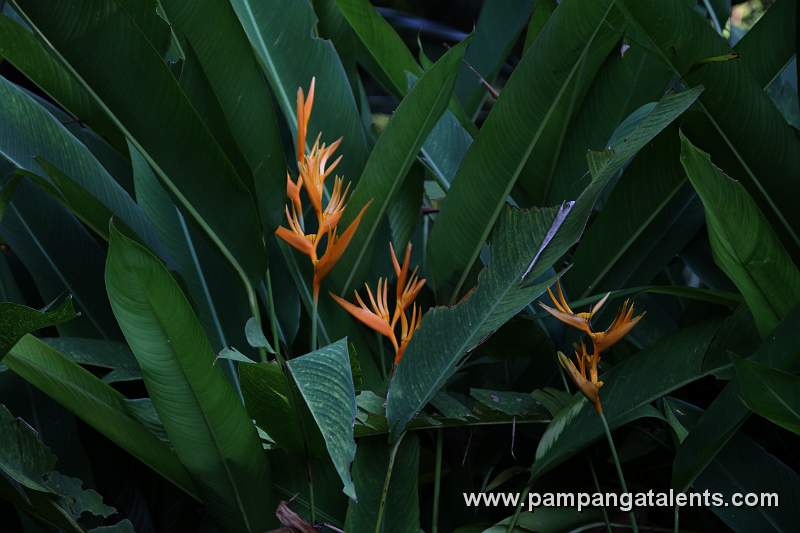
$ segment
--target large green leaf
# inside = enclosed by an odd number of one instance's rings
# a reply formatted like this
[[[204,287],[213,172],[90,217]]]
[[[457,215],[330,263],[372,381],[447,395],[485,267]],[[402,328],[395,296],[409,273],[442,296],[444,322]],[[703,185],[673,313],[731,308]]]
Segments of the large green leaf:
[[[310,144],[319,132],[325,141],[332,142],[340,137],[344,138],[342,150],[345,156],[338,170],[354,181],[360,174],[367,157],[366,135],[362,127],[354,96],[344,68],[332,44],[316,37],[315,27],[317,20],[310,2],[299,2],[292,0],[278,0],[268,3],[251,0],[230,0],[232,5],[269,80],[272,90],[288,124],[296,132],[296,91],[302,87],[306,92],[312,77],[316,77],[317,87],[308,138]]]
[[[710,321],[702,324],[686,328],[661,340],[651,347],[639,352],[602,375],[603,386],[600,390],[602,405],[610,426],[614,428],[629,422],[639,410],[658,398],[710,373],[710,369],[703,369],[703,360],[710,344],[720,326],[720,321]],[[591,404],[578,392],[571,404],[558,413],[543,435],[536,452],[536,458],[532,468],[532,477],[539,477],[603,436],[604,432],[601,421]]]
[[[169,189],[237,269],[243,279],[258,280],[263,273],[266,263],[259,218],[254,200],[232,164],[189,102],[167,64],[128,11],[116,2],[98,3],[85,0],[71,0],[57,5],[41,0],[22,0],[15,2],[19,11],[65,64],[148,161]]]
[[[360,440],[353,468],[353,476],[356,489],[360,495],[359,502],[351,501],[348,508],[345,529],[349,531],[375,531],[378,509],[385,477],[388,467],[391,448],[383,438],[375,437]],[[415,435],[407,435],[398,449],[386,498],[386,507],[383,519],[382,533],[419,533],[420,527],[418,484],[419,460],[419,442]]]
[[[800,504],[796,488],[800,482],[800,477],[791,468],[743,433],[738,433],[693,484],[693,491],[719,493],[723,496],[724,505],[711,507],[712,511],[732,530],[737,532],[766,531],[790,532],[795,529],[797,508]],[[706,415],[702,410],[688,403],[667,399],[664,406],[674,414],[673,427],[678,424],[693,431],[698,420]],[[754,506],[729,504],[733,495],[749,493],[762,495],[768,498],[777,496],[777,501],[762,500],[763,504]]]
[[[790,373],[740,358],[735,360],[736,374],[740,398],[750,410],[791,431],[800,434],[800,378]]]
[[[280,221],[283,211],[286,164],[269,86],[261,71],[259,63],[232,6],[227,2],[209,0],[188,2],[184,0],[162,0],[161,4],[175,30],[184,36],[195,54],[218,102],[232,137],[247,162],[266,231],[271,232]]]
[[[751,75],[749,68],[735,61],[703,61],[708,58],[723,56],[732,52],[724,38],[717,34],[695,10],[693,1],[676,0],[667,3],[656,0],[625,0],[619,4],[629,24],[635,29],[632,36],[658,55],[669,68],[689,85],[703,84],[706,88],[699,105],[708,127],[702,127],[703,133],[693,137],[731,176],[740,179],[771,221],[794,257],[800,256],[800,215],[793,200],[798,194],[797,182],[784,177],[800,175],[800,158],[795,156],[800,150],[800,140],[764,92],[762,78]]]
[[[619,33],[614,27],[620,24],[610,2],[594,2],[589,5],[576,1],[565,1],[560,5],[535,45],[528,50],[512,75],[475,141],[470,147],[455,178],[430,236],[428,251],[435,288],[446,296],[455,297],[477,259],[508,196],[535,149],[552,140],[552,124],[563,122],[569,93],[589,52],[597,48],[603,50],[602,57],[619,37]]]
[[[416,333],[392,378],[387,399],[387,414],[394,439],[399,436],[413,417],[435,396],[453,374],[464,355],[477,346],[488,336],[542,293],[554,281],[549,279],[541,284],[539,279],[563,253],[563,239],[559,240],[559,228],[569,209],[552,208],[523,211],[508,208],[497,228],[491,248],[492,264],[480,275],[476,290],[455,307],[436,307],[424,315],[421,327]]]
[[[739,55],[739,60],[747,69],[760,86],[765,88],[781,71],[789,60],[796,52],[796,32],[797,0],[781,0],[772,4],[767,11],[736,45],[735,50]]]
[[[292,359],[287,363],[299,391],[306,403],[325,441],[328,452],[344,485],[343,492],[353,500],[357,499],[356,492],[350,473],[350,466],[356,454],[356,446],[353,434],[356,412],[355,390],[351,370],[346,338],[305,355]]]
[[[681,162],[691,182],[704,204],[710,240],[716,262],[738,287],[753,314],[760,332],[764,336],[770,333],[800,299],[800,273],[758,207],[742,185],[728,177],[725,173],[712,163],[710,156],[697,148],[682,134]]]
[[[52,301],[66,294],[71,295],[81,316],[60,326],[58,331],[63,334],[88,337],[115,338],[119,337],[119,330],[113,318],[105,293],[95,281],[102,276],[104,253],[97,241],[79,221],[73,216],[56,200],[23,178],[18,187],[0,226],[0,234],[29,272],[43,301]]]
[[[367,71],[390,92],[399,98],[408,92],[413,81],[419,78],[423,71],[401,38],[394,29],[377,11],[368,0],[336,0],[336,4],[344,17],[350,25],[366,51],[358,58]],[[463,118],[463,112],[451,99],[450,110],[446,111],[431,132],[422,149],[425,162],[442,184],[448,187],[468,146],[472,141],[472,123]]]
[[[42,492],[52,492],[44,483],[44,476],[53,470],[57,460],[54,454],[39,439],[35,431],[22,420],[14,417],[4,405],[0,405],[0,438],[3,442],[0,448],[0,470],[17,482],[30,489]]]
[[[534,4],[533,0],[498,0],[491,2],[484,2],[474,32],[474,37],[465,55],[465,63],[461,68],[456,82],[455,93],[468,115],[475,115],[488,92],[481,82],[479,75],[491,84],[497,76],[503,64],[528,20]]]
[[[80,364],[103,368],[111,370],[102,378],[105,383],[121,382],[141,379],[141,372],[137,362],[129,348],[124,343],[111,341],[73,337],[49,337],[41,340],[66,357]]]
[[[32,32],[8,16],[1,16],[0,21],[0,56],[11,63],[29,79],[60,105],[82,121],[88,124],[120,151],[124,150],[125,142],[117,128],[91,96],[77,81],[47,50],[36,38]]]
[[[591,179],[587,165],[586,150],[600,150],[612,144],[615,131],[625,123],[631,123],[633,118],[642,117],[645,105],[658,100],[663,94],[669,78],[669,71],[643,47],[634,44],[623,53],[613,50],[598,71],[582,102],[577,102],[580,106],[565,132],[560,152],[549,168],[541,169],[542,173],[550,183],[547,196],[543,199],[547,204],[577,197]]]
[[[464,41],[451,49],[424,74],[401,102],[371,153],[363,174],[354,190],[342,219],[344,227],[355,218],[365,204],[372,202],[363,216],[358,230],[341,260],[337,272],[344,273],[340,277],[345,280],[339,292],[346,293],[360,279],[369,262],[368,251],[373,244],[379,247],[381,253],[385,253],[385,243],[372,243],[378,227],[414,161],[426,137],[447,107],[454,85],[459,66],[468,42]]]
[[[79,189],[85,190],[92,198],[111,212],[138,234],[152,248],[157,250],[161,248],[152,225],[128,194],[108,173],[87,148],[77,139],[53,116],[21,89],[0,77],[0,98],[4,103],[0,110],[0,123],[4,124],[0,132],[0,154],[19,168],[44,176],[50,174],[50,166],[54,166],[64,175],[63,186],[73,184]],[[56,175],[53,183],[58,189],[63,185]],[[47,161],[44,165],[36,159],[41,158]]]
[[[9,351],[23,336],[43,328],[59,324],[74,319],[76,314],[70,297],[56,308],[51,310],[35,310],[21,304],[10,302],[0,302],[0,361]]]
[[[197,495],[195,486],[187,471],[170,448],[159,440],[129,414],[124,396],[102,381],[38,339],[28,335],[18,342],[2,362],[11,370],[52,398],[113,442],[189,494]]]
[[[678,195],[687,179],[679,161],[679,145],[677,132],[670,128],[642,150],[628,167],[616,185],[601,211],[587,230],[573,256],[574,266],[566,276],[567,286],[577,291],[576,295],[582,297],[623,286],[618,282],[623,274],[620,270],[627,270],[636,266],[633,261],[637,240],[648,234],[648,230],[673,222],[658,216],[669,209],[672,200]],[[652,250],[640,250],[647,255]]]
[[[672,485],[679,490],[686,490],[692,483],[722,450],[748,417],[750,411],[741,403],[737,384],[735,380],[726,386],[694,425],[676,453],[673,466]],[[800,352],[796,340],[796,333],[800,323],[800,309],[792,312],[750,357],[750,361],[778,369],[794,371],[798,370],[798,356]]]
[[[225,527],[233,531],[260,531],[275,520],[271,516],[277,502],[271,501],[268,466],[255,428],[231,385],[226,380],[220,368],[214,365],[214,352],[195,314],[179,286],[166,269],[150,252],[112,227],[106,274],[106,284],[114,313],[129,344],[141,367],[144,381],[157,412],[180,460],[192,474],[204,498]]]

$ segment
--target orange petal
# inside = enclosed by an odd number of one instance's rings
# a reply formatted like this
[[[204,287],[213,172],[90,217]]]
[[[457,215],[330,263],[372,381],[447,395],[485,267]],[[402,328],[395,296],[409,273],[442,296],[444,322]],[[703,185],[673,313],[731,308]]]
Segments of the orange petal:
[[[554,317],[566,324],[589,334],[593,334],[588,325],[587,320],[581,317],[554,309],[540,302],[539,305],[547,312]]]
[[[562,366],[568,373],[575,384],[584,396],[594,405],[595,409],[598,414],[602,412],[602,406],[599,395],[599,386],[592,383],[584,378],[569,358],[561,352],[558,352],[559,361]]]
[[[625,321],[624,317],[617,321],[605,332],[591,334],[597,351],[602,352],[607,350],[627,335],[637,324],[643,318],[644,314],[642,314],[629,321]]]
[[[282,226],[279,226],[274,234],[299,251],[311,257],[313,251],[313,247],[310,241],[305,236],[299,235]]]
[[[356,231],[363,215],[371,203],[371,199],[361,210],[357,216],[341,236],[332,243],[329,242],[324,254],[316,266],[316,270],[319,274],[320,280],[325,278],[330,272],[346,250]]]
[[[344,299],[332,293],[329,293],[332,298],[351,315],[368,327],[381,334],[393,340],[395,335],[388,324],[374,313],[363,307],[356,306]]]

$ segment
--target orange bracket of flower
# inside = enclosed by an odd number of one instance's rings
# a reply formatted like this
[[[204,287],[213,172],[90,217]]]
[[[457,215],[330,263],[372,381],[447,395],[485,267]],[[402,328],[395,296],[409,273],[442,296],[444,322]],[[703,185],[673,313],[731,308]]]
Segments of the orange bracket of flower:
[[[332,192],[328,201],[324,202],[325,184],[340,162],[342,156],[334,157],[336,151],[342,142],[341,138],[329,145],[321,142],[321,133],[316,139],[310,151],[306,154],[306,143],[309,123],[313,106],[315,90],[315,78],[311,79],[307,99],[301,87],[297,93],[297,135],[296,154],[299,174],[295,182],[287,171],[287,196],[290,203],[284,208],[288,227],[280,226],[275,232],[278,237],[308,257],[313,265],[313,296],[316,309],[321,282],[332,270],[344,253],[357,230],[362,217],[370,202],[364,206],[356,217],[343,232],[339,233],[339,222],[346,207],[350,185],[344,185],[344,177],[334,176]],[[308,233],[303,217],[304,209],[301,193],[304,189],[316,220],[316,229]],[[324,251],[319,251],[324,244]]]
[[[388,287],[389,283],[387,278],[379,278],[375,292],[365,283],[365,288],[369,302],[368,306],[357,290],[353,291],[356,305],[332,293],[331,297],[355,318],[378,333],[388,338],[395,350],[394,367],[399,364],[407,347],[421,323],[422,313],[418,304],[413,302],[426,283],[426,279],[420,278],[416,267],[409,276],[412,244],[407,245],[402,265],[398,261],[394,248],[390,242],[390,251],[393,268],[397,279],[394,308],[391,313],[388,298]],[[397,326],[399,322],[400,328],[399,335],[397,335]],[[407,315],[410,308],[410,317]]]
[[[575,313],[568,305],[559,282],[557,282],[558,297],[548,288],[548,293],[554,305],[554,309],[540,302],[539,305],[547,312],[562,322],[587,334],[591,342],[592,352],[588,351],[583,341],[574,349],[577,366],[562,352],[558,353],[560,363],[569,374],[575,384],[587,399],[591,401],[598,413],[602,413],[602,405],[598,393],[603,384],[598,378],[598,366],[601,354],[626,336],[643,317],[644,313],[633,318],[634,307],[630,300],[625,300],[611,325],[605,331],[596,331],[592,328],[591,320],[605,304],[609,297],[609,293],[596,303],[589,312]]]

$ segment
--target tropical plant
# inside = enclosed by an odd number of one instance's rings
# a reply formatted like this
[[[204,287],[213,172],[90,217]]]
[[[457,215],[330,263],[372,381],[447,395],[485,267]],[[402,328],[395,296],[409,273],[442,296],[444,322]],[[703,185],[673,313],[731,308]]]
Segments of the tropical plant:
[[[794,531],[798,520],[800,328],[800,146],[797,77],[797,2],[678,0],[498,0],[462,4],[355,0],[12,0],[0,5],[0,519],[7,531],[130,532],[170,531],[525,532],[586,531]],[[593,505],[582,512],[569,504],[527,509],[527,495],[670,492],[776,493],[780,506]],[[466,495],[501,492],[521,496],[498,505],[470,506]]]

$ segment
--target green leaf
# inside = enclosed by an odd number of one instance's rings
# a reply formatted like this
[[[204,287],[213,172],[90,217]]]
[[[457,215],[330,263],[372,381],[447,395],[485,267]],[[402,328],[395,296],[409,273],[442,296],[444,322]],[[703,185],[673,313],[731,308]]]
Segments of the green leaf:
[[[501,412],[510,416],[519,416],[544,415],[547,411],[541,403],[530,394],[510,391],[502,391],[472,388],[470,391],[470,395],[488,408]]]
[[[141,379],[141,372],[135,358],[129,348],[123,343],[94,339],[70,337],[50,337],[41,340],[66,357],[80,364],[109,369],[112,370],[102,378],[104,382],[109,383],[128,381]]]
[[[0,77],[0,98],[5,103],[0,109],[0,121],[4,126],[0,131],[0,154],[17,167],[44,176],[52,173],[51,179],[56,188],[62,191],[68,206],[88,207],[88,213],[84,214],[82,208],[75,213],[86,221],[95,222],[94,227],[100,226],[99,234],[104,235],[109,219],[101,220],[109,212],[114,213],[154,250],[161,249],[152,225],[128,194],[95,158],[92,153],[57,120],[28,94],[5,79]],[[104,207],[107,211],[97,210],[98,206]]]
[[[685,328],[661,340],[652,346],[633,355],[601,376],[604,386],[599,390],[604,412],[612,429],[623,425],[644,415],[652,417],[652,411],[642,411],[651,402],[672,391],[709,374],[710,370],[703,369],[702,364],[708,348],[720,325],[720,321],[711,321]],[[540,440],[532,470],[533,477],[538,478],[603,436],[604,432],[601,422],[590,403],[578,392],[570,404],[557,414]]]
[[[355,188],[342,217],[343,228],[353,220],[368,202],[372,202],[364,214],[358,229],[340,262],[338,272],[348,273],[339,293],[346,294],[363,275],[364,268],[368,266],[367,252],[373,242],[378,226],[411,167],[426,137],[447,107],[454,85],[459,65],[469,41],[465,40],[452,48],[421,77],[402,101],[393,115],[386,129],[381,135],[371,153],[363,174]],[[374,243],[384,253],[386,244]]]
[[[192,106],[166,63],[131,14],[117,3],[100,4],[86,0],[76,0],[57,6],[42,0],[17,0],[15,4],[34,29],[66,64],[71,72],[153,167],[159,177],[220,249],[244,280],[259,280],[266,265],[261,226],[254,200],[232,164]]]
[[[155,437],[143,426],[128,414],[124,398],[120,393],[43,342],[29,335],[20,340],[2,362],[11,370],[52,398],[103,435],[190,495],[196,496],[194,484],[188,473],[173,451]]]
[[[596,47],[604,50],[603,56],[620,35],[614,27],[619,25],[610,2],[593,2],[589,6],[577,1],[565,1],[558,8],[536,46],[529,49],[513,73],[461,165],[431,233],[428,248],[432,277],[437,292],[444,292],[452,303],[475,262],[497,219],[507,198],[535,149],[553,139],[552,125],[562,124],[569,93],[589,52]],[[562,27],[571,29],[565,32],[559,31]]]
[[[548,195],[544,200],[549,203],[577,197],[591,179],[587,164],[586,149],[602,149],[616,144],[623,124],[634,124],[648,112],[646,105],[653,105],[663,94],[669,80],[669,71],[643,47],[634,44],[623,53],[614,48],[594,77],[583,101],[574,103],[579,107],[564,133],[557,159],[546,169],[542,170],[550,181]]]
[[[228,2],[188,2],[177,0],[162,0],[161,4],[175,30],[186,38],[212,91],[211,97],[218,103],[225,125],[230,129],[230,136],[247,163],[247,173],[257,196],[265,232],[271,233],[283,217],[284,196],[278,192],[284,189],[286,165],[275,109],[269,96],[270,88],[262,73],[260,65],[234,10]],[[212,132],[220,138],[219,129],[213,127]]]
[[[734,49],[738,53],[740,62],[749,72],[761,87],[767,87],[774,78],[783,70],[787,63],[796,52],[796,38],[797,26],[794,22],[797,15],[797,2],[793,0],[787,1],[783,0],[772,4],[754,26],[744,36],[736,45]]]
[[[708,466],[746,420],[749,412],[739,399],[738,386],[735,381],[728,384],[702,415],[676,453],[673,467],[672,486],[678,490],[686,490],[703,470]],[[750,361],[783,370],[795,371],[799,369],[797,362],[798,350],[796,340],[796,333],[800,323],[800,310],[792,312],[750,357]]]
[[[540,0],[534,3],[533,9],[527,29],[523,49],[525,52],[541,33],[545,25],[558,5],[556,0]]]
[[[234,344],[244,350],[246,345],[244,327],[250,315],[245,290],[237,290],[237,280],[235,271],[213,245],[209,242],[191,218],[184,215],[161,184],[149,165],[134,146],[130,149],[137,200],[147,215],[154,223],[174,262],[174,268],[179,275],[209,338],[216,351]]]
[[[118,129],[92,97],[57,59],[37,39],[35,34],[8,16],[1,16],[0,21],[0,55],[12,64],[51,98],[74,116],[91,126],[93,130],[110,142],[119,151],[124,152],[125,141]]]
[[[0,469],[12,479],[30,489],[42,492],[51,492],[50,488],[46,486],[44,479],[45,475],[53,470],[57,460],[55,456],[45,444],[41,441],[33,428],[19,418],[15,418],[4,405],[0,405],[0,439],[2,443],[0,447]]]
[[[392,240],[396,250],[404,250],[407,244],[412,238],[414,231],[421,219],[424,190],[424,178],[422,165],[412,168],[401,185],[394,200],[387,208],[387,214]]]
[[[346,531],[374,531],[377,520],[377,513],[389,460],[391,448],[384,439],[379,437],[360,440],[353,468],[354,483],[360,497],[358,502],[350,501],[345,526]],[[388,489],[382,531],[386,533],[418,533],[420,529],[418,486],[419,458],[420,450],[418,439],[413,435],[407,435],[402,442],[396,456],[392,475]]]
[[[536,284],[525,283],[538,279],[564,251],[554,243],[552,252],[549,247],[554,238],[558,239],[559,228],[568,209],[536,209],[526,212],[508,208],[497,228],[491,250],[492,264],[480,274],[476,290],[455,307],[436,307],[424,315],[420,329],[415,334],[393,376],[388,393],[387,413],[393,437],[398,438],[412,418],[433,398],[455,371],[463,356],[478,345],[488,336],[542,293],[554,280]]]
[[[290,385],[278,364],[274,363],[260,363],[254,364],[239,365],[239,369],[242,391],[248,412],[260,428],[266,431],[275,442],[278,447],[294,453],[304,453],[305,440],[300,425],[300,420],[296,407],[292,401]]]
[[[777,495],[778,501],[771,505],[745,506],[723,505],[710,508],[730,529],[737,532],[764,531],[793,531],[796,523],[796,510],[800,504],[796,488],[800,480],[796,472],[743,433],[739,433],[732,438],[730,442],[693,484],[693,490],[699,492],[709,491],[722,494],[725,502],[730,502],[732,495],[752,493],[762,495]],[[693,433],[698,419],[705,415],[702,410],[690,404],[668,398],[665,403],[676,414],[679,421]]]
[[[405,45],[402,39],[392,27],[367,0],[336,0],[337,6],[363,45],[367,53],[359,58],[365,69],[390,92],[399,98],[406,95],[414,81],[422,76],[423,70],[417,63],[409,49]],[[475,127],[464,116],[463,112],[452,99],[449,108],[432,130],[422,149],[424,161],[447,189],[472,139],[472,131]]]
[[[232,4],[266,75],[284,117],[295,135],[297,129],[295,104],[298,87],[306,92],[313,76],[317,78],[317,87],[308,136],[310,144],[320,131],[327,143],[343,137],[343,159],[339,171],[353,181],[360,175],[367,157],[367,143],[353,93],[344,68],[332,44],[316,37],[315,27],[317,20],[310,2],[297,2],[293,0],[277,0],[268,4],[252,0],[232,0]]]
[[[730,277],[742,294],[755,319],[762,337],[770,333],[800,299],[800,273],[758,207],[742,185],[731,179],[712,163],[708,154],[696,148],[686,137],[682,136],[681,161],[691,182],[704,204],[709,235],[716,263]]]
[[[674,222],[671,217],[660,217],[660,213],[666,213],[686,182],[686,176],[679,162],[679,146],[677,132],[670,128],[645,147],[626,169],[599,213],[585,233],[573,257],[574,266],[566,276],[566,285],[577,291],[577,295],[584,297],[590,294],[625,286],[624,281],[651,251],[648,247],[636,247],[636,243],[660,226],[666,230]]]
[[[674,74],[680,77],[690,86],[701,84],[706,87],[698,105],[704,120],[694,127],[684,127],[690,137],[703,141],[702,148],[708,151],[729,175],[741,180],[744,185],[771,221],[794,257],[800,257],[800,215],[793,200],[800,190],[794,182],[783,177],[800,175],[800,158],[791,156],[800,150],[800,139],[782,117],[764,90],[760,79],[752,75],[748,67],[736,61],[719,61],[700,64],[706,58],[725,55],[732,52],[726,41],[695,11],[691,2],[677,1],[665,5],[657,0],[625,0],[617,5],[622,10],[636,40],[655,53]]]
[[[102,496],[93,489],[83,489],[83,482],[79,479],[66,476],[57,471],[53,471],[47,474],[46,481],[47,485],[52,491],[61,496],[61,501],[63,505],[72,515],[76,519],[80,518],[83,513],[88,512],[93,515],[106,518],[116,513],[116,509],[104,504]]]
[[[800,434],[800,378],[790,373],[737,357],[734,361],[736,369],[737,382],[741,399],[750,410],[795,433]]]
[[[203,497],[219,520],[233,531],[259,531],[275,521],[270,514],[277,504],[271,501],[268,466],[255,428],[231,385],[226,380],[220,368],[214,365],[214,352],[196,316],[180,288],[164,266],[145,248],[122,234],[112,225],[106,273],[106,284],[113,310],[128,343],[141,367],[145,385],[178,457],[193,476]]]
[[[462,65],[456,83],[455,92],[464,109],[469,116],[475,115],[488,92],[480,81],[479,75],[489,83],[493,83],[503,64],[526,24],[534,4],[533,0],[502,0],[483,3],[474,32],[474,36],[464,58],[466,64]],[[467,66],[471,66],[478,74]]]
[[[119,331],[110,309],[105,291],[95,281],[102,277],[104,252],[89,231],[57,201],[23,178],[0,226],[0,234],[29,272],[43,301],[52,301],[61,298],[66,293],[73,297],[76,309],[82,316],[59,326],[59,333],[67,335],[113,339],[119,337]]]
[[[347,346],[347,339],[345,338],[308,354],[288,361],[289,368],[297,386],[324,438],[329,455],[344,485],[343,492],[352,499],[356,500],[356,489],[351,478],[350,467],[356,454],[356,446],[353,434],[356,412],[356,399]]]
[[[13,196],[20,179],[20,176],[13,176],[0,187],[0,221],[1,223],[7,206]]]
[[[23,305],[11,302],[0,302],[0,361],[22,337],[37,330],[66,322],[73,319],[76,315],[71,298],[67,298],[63,303],[54,309],[36,310]]]

